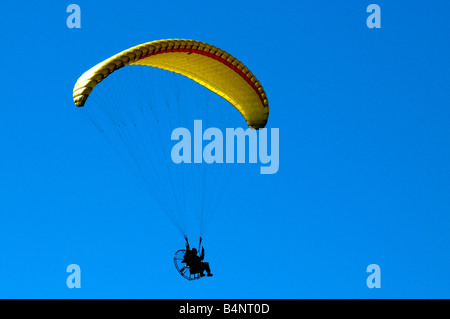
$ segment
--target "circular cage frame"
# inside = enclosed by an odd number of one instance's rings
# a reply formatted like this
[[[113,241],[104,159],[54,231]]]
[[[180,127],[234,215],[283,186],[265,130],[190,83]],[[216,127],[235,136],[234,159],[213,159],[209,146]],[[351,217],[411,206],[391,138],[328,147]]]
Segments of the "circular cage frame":
[[[174,255],[174,263],[175,267],[180,275],[184,278],[190,281],[200,279],[200,273],[191,274],[193,273],[190,272],[189,266],[185,265],[186,264],[182,262],[184,258],[186,250],[185,249],[181,249],[177,251],[176,251]]]

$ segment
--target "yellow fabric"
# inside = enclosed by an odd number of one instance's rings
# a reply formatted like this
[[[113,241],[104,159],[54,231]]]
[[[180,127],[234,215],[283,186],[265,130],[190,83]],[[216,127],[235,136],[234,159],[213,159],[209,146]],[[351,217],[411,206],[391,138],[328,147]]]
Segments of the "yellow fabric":
[[[136,46],[120,53],[98,64],[86,72],[78,79],[73,91],[73,98],[76,106],[83,106],[94,87],[110,74],[120,68],[130,64],[151,66],[181,74],[197,82],[227,100],[241,112],[250,127],[258,129],[264,127],[267,122],[269,110],[267,97],[261,85],[254,75],[240,62],[229,54],[211,45],[197,41],[189,40],[178,40],[163,40],[155,41]],[[173,50],[183,50],[187,52],[170,52]]]

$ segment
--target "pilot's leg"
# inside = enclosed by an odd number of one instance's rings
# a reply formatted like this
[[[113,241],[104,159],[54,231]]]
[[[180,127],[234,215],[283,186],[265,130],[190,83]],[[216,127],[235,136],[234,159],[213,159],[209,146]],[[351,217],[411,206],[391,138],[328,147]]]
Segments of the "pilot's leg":
[[[207,275],[208,276],[212,276],[210,269],[209,264],[208,262],[204,262],[202,263],[203,265],[205,271],[206,269]]]

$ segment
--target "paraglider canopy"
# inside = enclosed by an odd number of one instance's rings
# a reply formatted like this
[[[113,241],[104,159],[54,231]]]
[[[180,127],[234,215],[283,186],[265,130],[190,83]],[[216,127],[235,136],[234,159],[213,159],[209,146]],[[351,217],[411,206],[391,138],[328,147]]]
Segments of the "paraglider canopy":
[[[245,118],[249,126],[256,129],[263,128],[267,122],[269,110],[267,97],[261,84],[245,65],[226,52],[209,44],[193,40],[171,39],[150,42],[133,47],[117,54],[93,67],[82,75],[76,83],[73,92],[74,103],[78,106],[83,106],[96,85],[113,72],[127,65],[144,65],[159,68],[181,74],[197,82],[230,102]]]

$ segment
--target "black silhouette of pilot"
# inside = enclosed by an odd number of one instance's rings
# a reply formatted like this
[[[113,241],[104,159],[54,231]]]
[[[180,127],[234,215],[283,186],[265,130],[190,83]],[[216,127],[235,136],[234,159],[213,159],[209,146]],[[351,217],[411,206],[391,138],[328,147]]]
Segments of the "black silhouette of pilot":
[[[191,274],[195,274],[199,273],[200,277],[204,277],[204,271],[206,271],[208,277],[214,276],[213,275],[210,270],[209,263],[204,261],[203,263],[205,252],[203,247],[201,252],[200,257],[196,248],[189,249],[189,245],[186,243],[186,250],[184,258],[183,257],[182,263],[186,263],[186,266],[180,271],[183,272],[185,268],[189,267]]]

